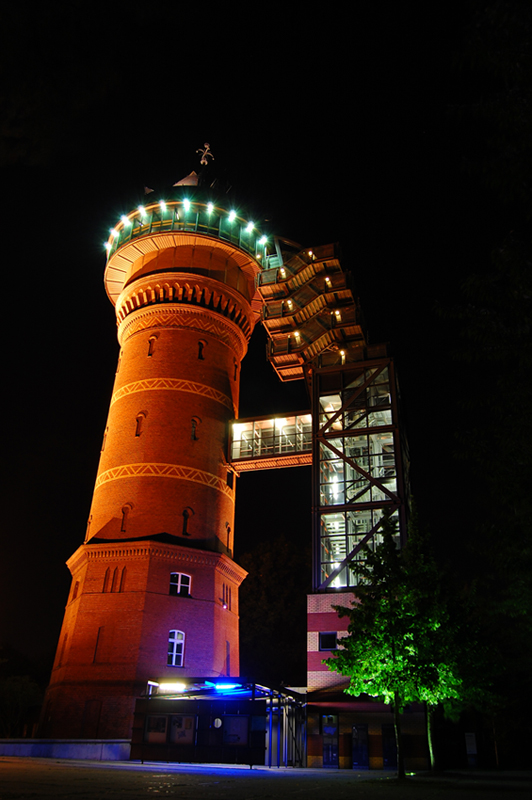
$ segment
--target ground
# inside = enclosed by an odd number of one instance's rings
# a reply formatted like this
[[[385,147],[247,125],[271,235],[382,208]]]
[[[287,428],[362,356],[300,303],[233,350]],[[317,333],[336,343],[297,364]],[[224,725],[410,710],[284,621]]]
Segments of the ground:
[[[154,796],[166,796],[189,800],[213,799],[258,800],[269,798],[311,798],[333,797],[337,800],[356,798],[360,800],[478,800],[485,798],[492,800],[511,794],[514,799],[530,798],[532,790],[532,773],[454,773],[435,778],[424,775],[413,776],[401,784],[390,773],[378,771],[366,772],[295,769],[279,769],[234,767],[125,763],[80,762],[37,759],[0,758],[0,800],[28,800],[35,798],[67,798],[71,800],[106,800],[110,798],[126,798],[132,800]]]

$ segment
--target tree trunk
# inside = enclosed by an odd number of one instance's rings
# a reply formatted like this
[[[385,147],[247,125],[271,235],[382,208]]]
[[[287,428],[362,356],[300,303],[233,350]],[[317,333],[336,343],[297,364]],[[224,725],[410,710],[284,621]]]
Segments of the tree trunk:
[[[397,769],[398,771],[397,778],[404,781],[405,777],[404,756],[402,742],[401,729],[400,710],[402,705],[400,701],[399,693],[396,691],[394,694],[394,723],[397,752]]]
[[[433,717],[434,707],[428,703],[425,704],[426,710],[427,741],[428,742],[429,758],[429,765],[431,772],[435,771],[434,747],[433,740]]]

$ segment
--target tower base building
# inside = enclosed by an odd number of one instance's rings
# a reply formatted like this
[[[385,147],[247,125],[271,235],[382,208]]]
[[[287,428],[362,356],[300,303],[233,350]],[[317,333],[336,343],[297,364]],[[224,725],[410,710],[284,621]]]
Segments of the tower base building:
[[[173,196],[125,214],[110,236],[105,281],[107,292],[116,309],[120,353],[85,541],[68,562],[73,580],[42,718],[41,734],[50,737],[131,737],[134,702],[144,692],[149,679],[181,680],[185,676],[221,677],[239,674],[238,589],[246,573],[233,560],[235,473],[227,458],[228,422],[238,416],[240,366],[261,307],[254,283],[266,248],[247,220],[203,196],[199,189],[187,185],[173,189]]]

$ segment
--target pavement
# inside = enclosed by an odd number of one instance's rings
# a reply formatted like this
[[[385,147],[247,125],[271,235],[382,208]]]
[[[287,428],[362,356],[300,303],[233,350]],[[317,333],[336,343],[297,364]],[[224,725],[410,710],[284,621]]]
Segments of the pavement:
[[[106,762],[0,757],[0,800],[34,800],[38,798],[53,798],[59,800],[134,800],[169,797],[185,800],[280,800],[284,798],[351,800],[449,800],[495,800],[509,797],[532,799],[532,772],[500,772],[458,771],[434,777],[426,773],[419,773],[400,783],[390,771],[363,771],[252,767],[217,765],[200,765],[128,762]]]

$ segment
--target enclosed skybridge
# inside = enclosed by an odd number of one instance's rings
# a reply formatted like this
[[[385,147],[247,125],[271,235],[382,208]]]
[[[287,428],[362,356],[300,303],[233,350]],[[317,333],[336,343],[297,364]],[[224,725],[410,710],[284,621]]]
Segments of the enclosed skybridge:
[[[275,416],[240,419],[231,423],[230,452],[230,460],[238,472],[270,469],[308,465],[312,465],[312,418],[309,410],[290,416]]]

